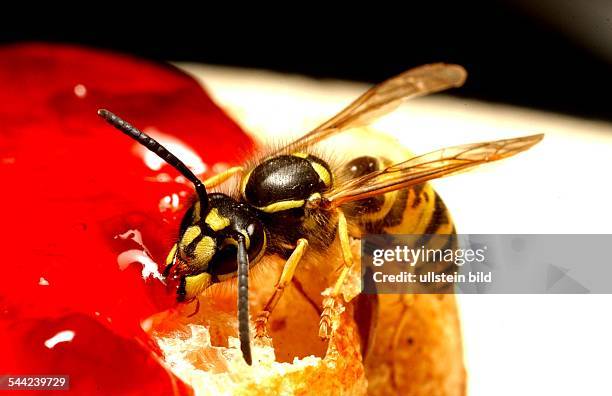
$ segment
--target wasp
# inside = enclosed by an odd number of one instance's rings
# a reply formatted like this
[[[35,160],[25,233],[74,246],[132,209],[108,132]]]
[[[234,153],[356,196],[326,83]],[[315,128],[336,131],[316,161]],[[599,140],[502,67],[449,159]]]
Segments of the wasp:
[[[332,242],[338,238],[344,264],[328,296],[324,298],[321,313],[319,335],[326,339],[330,334],[331,314],[337,297],[354,261],[350,246],[350,237],[358,238],[365,233],[397,232],[426,233],[440,232],[437,226],[445,209],[435,193],[423,187],[427,181],[461,172],[482,164],[506,158],[528,149],[543,138],[542,134],[449,147],[394,163],[380,156],[361,156],[339,165],[314,154],[312,147],[330,137],[353,128],[366,126],[375,119],[393,110],[404,100],[463,85],[467,72],[459,65],[439,63],[413,68],[370,89],[333,117],[303,136],[281,148],[270,150],[258,160],[247,165],[234,167],[205,181],[199,180],[186,165],[155,140],[109,111],[99,109],[98,114],[117,129],[131,137],[172,166],[194,185],[197,198],[184,215],[178,234],[178,239],[168,254],[164,275],[178,281],[177,298],[179,302],[190,301],[215,283],[237,278],[239,337],[244,360],[252,365],[250,338],[248,295],[249,268],[266,255],[279,255],[286,260],[273,293],[255,320],[257,337],[265,336],[267,321],[296,271],[302,258],[309,253],[329,249]],[[234,176],[240,177],[237,192],[228,194],[209,191]],[[414,218],[415,208],[420,205],[428,215]]]

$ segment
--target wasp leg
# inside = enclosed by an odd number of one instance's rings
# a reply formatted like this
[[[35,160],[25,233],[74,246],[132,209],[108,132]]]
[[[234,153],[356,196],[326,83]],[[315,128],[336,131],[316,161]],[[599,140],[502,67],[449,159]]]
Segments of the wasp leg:
[[[331,329],[331,317],[334,310],[335,301],[341,293],[341,288],[353,265],[353,256],[350,246],[349,231],[347,222],[344,213],[338,209],[338,232],[340,241],[344,264],[341,272],[335,283],[333,288],[330,294],[324,297],[323,302],[323,309],[321,316],[319,330],[319,336],[324,339],[328,339],[330,337]]]
[[[204,181],[205,188],[210,188],[215,187],[221,184],[230,178],[234,175],[238,173],[242,173],[244,170],[244,168],[240,166],[230,168],[223,172],[211,177]]]
[[[286,286],[291,282],[298,264],[306,250],[308,246],[308,241],[302,238],[297,241],[297,245],[289,258],[283,266],[283,270],[275,288],[274,292],[267,302],[262,311],[259,313],[255,322],[256,326],[256,337],[261,338],[267,336],[267,332],[266,328],[269,317],[279,301]]]
[[[196,308],[194,312],[187,316],[189,318],[195,316],[199,311],[200,307],[200,303],[199,298],[195,297],[194,298],[188,301],[188,303],[191,303],[194,299],[196,302]]]

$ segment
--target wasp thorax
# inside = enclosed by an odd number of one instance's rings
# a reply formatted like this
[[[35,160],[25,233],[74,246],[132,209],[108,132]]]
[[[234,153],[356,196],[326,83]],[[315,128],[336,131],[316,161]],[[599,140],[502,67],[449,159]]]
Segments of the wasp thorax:
[[[280,155],[269,159],[263,162],[255,168],[246,177],[242,187],[243,198],[250,204],[267,213],[271,213],[303,207],[307,199],[314,194],[322,192],[330,187],[332,183],[332,174],[329,167],[325,162],[314,156],[300,153],[296,153],[292,155]]]

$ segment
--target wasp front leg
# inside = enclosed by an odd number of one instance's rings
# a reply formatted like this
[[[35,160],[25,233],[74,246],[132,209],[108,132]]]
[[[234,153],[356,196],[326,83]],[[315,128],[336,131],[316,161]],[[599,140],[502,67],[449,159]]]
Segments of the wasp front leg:
[[[346,278],[351,270],[354,262],[350,244],[348,225],[344,213],[340,210],[338,210],[338,230],[344,265],[340,274],[336,281],[332,290],[323,300],[323,309],[321,315],[319,331],[319,336],[324,339],[329,339],[331,332],[331,320],[334,309],[336,299],[340,296],[342,287]]]
[[[244,172],[244,168],[240,166],[230,168],[223,172],[211,177],[204,181],[205,188],[212,188],[217,186],[221,184],[236,174]]]
[[[298,240],[297,245],[289,258],[284,265],[282,272],[272,295],[267,302],[263,309],[258,315],[255,322],[256,328],[256,337],[261,338],[267,336],[267,330],[266,330],[268,319],[279,301],[285,288],[291,281],[295,273],[295,271],[308,246],[308,241],[302,238]]]

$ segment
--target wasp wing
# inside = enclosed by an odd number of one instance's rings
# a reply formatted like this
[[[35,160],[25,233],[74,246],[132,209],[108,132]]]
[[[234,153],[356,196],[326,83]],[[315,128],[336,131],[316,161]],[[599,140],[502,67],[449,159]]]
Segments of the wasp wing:
[[[371,88],[339,113],[310,132],[274,153],[296,151],[303,147],[325,139],[332,135],[348,129],[367,125],[377,118],[395,109],[404,100],[444,90],[453,87],[459,87],[464,83],[467,73],[462,66],[451,64],[438,63],[416,67],[383,82]]]
[[[326,207],[336,207],[348,202],[358,200],[415,185],[434,179],[458,173],[482,164],[506,158],[528,149],[540,141],[544,135],[540,134],[523,137],[463,145],[446,148],[415,157],[406,161],[343,183],[327,193],[321,198]]]

